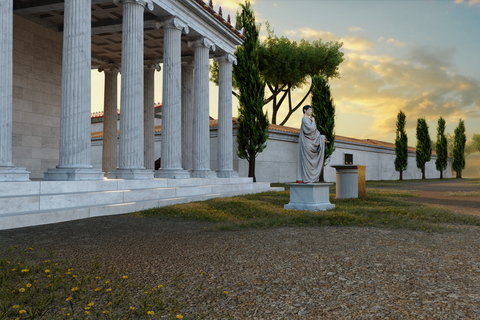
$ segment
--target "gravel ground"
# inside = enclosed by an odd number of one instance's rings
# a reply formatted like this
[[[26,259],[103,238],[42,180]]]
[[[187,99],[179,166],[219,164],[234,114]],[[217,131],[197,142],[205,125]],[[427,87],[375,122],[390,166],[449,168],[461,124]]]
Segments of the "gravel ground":
[[[42,226],[0,231],[0,243],[41,247],[58,251],[65,258],[93,259],[99,255],[106,264],[112,264],[133,278],[145,280],[154,284],[161,283],[168,287],[181,287],[185,307],[182,311],[183,315],[201,314],[207,319],[444,319],[478,319],[480,315],[480,229],[474,227],[466,228],[463,232],[427,233],[404,230],[386,230],[370,228],[349,228],[327,227],[261,229],[211,232],[206,230],[210,224],[128,216],[113,216]],[[448,187],[436,189],[432,186],[428,190],[440,197]],[[479,190],[478,184],[472,187]]]

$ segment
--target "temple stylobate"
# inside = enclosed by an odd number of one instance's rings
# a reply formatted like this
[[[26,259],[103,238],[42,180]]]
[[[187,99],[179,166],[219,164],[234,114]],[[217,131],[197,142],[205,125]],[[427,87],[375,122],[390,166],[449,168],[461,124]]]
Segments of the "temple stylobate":
[[[218,177],[236,177],[233,170],[231,110],[232,106],[231,93],[232,74],[228,72],[236,61],[233,52],[243,41],[244,35],[232,25],[229,16],[223,17],[221,8],[215,11],[211,3],[195,0],[70,0],[61,1],[15,0],[0,0],[0,122],[0,181],[24,181],[29,178],[42,178],[49,181],[103,179],[106,172],[109,179],[131,179],[215,177],[217,173],[210,170],[210,156],[216,156],[221,167],[218,172]],[[90,163],[91,68],[105,73],[104,172],[93,168]],[[210,59],[219,60],[221,65],[219,109],[219,139],[226,145],[219,149],[218,155],[210,155],[209,138],[209,108],[208,69]],[[153,172],[153,121],[147,118],[153,113],[154,71],[163,69],[163,91],[161,169]],[[42,128],[35,128],[39,123],[33,123],[32,131],[42,131],[39,139],[34,132],[23,132],[14,124],[19,117],[12,117],[12,107],[19,104],[39,115]],[[33,54],[25,60],[16,59],[16,51],[26,51],[31,36],[21,37],[30,30],[34,35],[32,42],[41,48],[40,54],[44,61]],[[121,72],[121,114],[117,148],[116,105],[116,82]],[[35,142],[47,147],[48,151],[39,151]],[[192,123],[181,125],[184,118],[191,119]],[[42,111],[34,109],[40,103],[44,105]],[[60,118],[58,127],[53,122],[55,117]],[[181,90],[189,85],[191,90]],[[52,157],[58,151],[58,159]],[[27,118],[25,109],[21,114]]]

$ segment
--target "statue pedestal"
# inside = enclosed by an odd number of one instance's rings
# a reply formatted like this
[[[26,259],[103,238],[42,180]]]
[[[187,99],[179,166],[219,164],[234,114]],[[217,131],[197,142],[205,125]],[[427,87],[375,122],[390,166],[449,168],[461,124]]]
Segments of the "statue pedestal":
[[[334,183],[309,183],[305,184],[295,183],[286,183],[290,188],[290,201],[288,204],[284,205],[284,209],[302,210],[317,211],[323,211],[333,209],[336,205],[329,203],[329,187]]]

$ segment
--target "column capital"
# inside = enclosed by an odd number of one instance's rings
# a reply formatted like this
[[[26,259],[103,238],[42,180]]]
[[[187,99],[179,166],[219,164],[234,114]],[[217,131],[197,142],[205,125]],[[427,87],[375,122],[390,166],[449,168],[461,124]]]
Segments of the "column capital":
[[[164,28],[172,28],[177,29],[184,32],[186,34],[190,33],[189,32],[189,28],[187,23],[183,21],[176,17],[174,17],[169,19],[161,21],[157,20],[156,23],[156,27],[157,29]]]
[[[153,11],[154,8],[152,0],[113,0],[114,4],[117,5],[120,3],[124,4],[125,3],[132,3],[142,5],[143,7],[147,7],[150,11]]]
[[[216,47],[213,41],[205,37],[203,37],[190,41],[188,41],[188,46],[191,47],[195,48],[196,47],[203,47],[207,48],[212,51],[216,51]]]
[[[232,63],[236,65],[237,65],[237,60],[236,56],[228,53],[218,57],[214,57],[214,61],[219,62],[225,62]]]
[[[120,72],[120,67],[116,66],[118,65],[110,64],[105,64],[107,65],[102,65],[98,67],[98,72],[103,72],[107,73],[108,72],[112,73],[116,73]]]
[[[144,69],[148,69],[158,71],[162,70],[161,69],[161,67],[158,62],[149,60],[145,60],[144,63]]]

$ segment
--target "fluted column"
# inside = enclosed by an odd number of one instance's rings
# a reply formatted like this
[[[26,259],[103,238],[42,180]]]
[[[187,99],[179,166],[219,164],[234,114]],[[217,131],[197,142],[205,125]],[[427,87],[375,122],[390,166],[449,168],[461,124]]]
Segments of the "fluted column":
[[[191,170],[193,165],[192,161],[193,151],[193,121],[194,99],[194,71],[193,60],[189,61],[184,61],[182,64],[182,72],[181,76],[182,86],[182,109],[181,107],[182,121],[181,125],[182,131],[182,167],[186,170]]]
[[[215,45],[209,40],[205,38],[201,38],[195,41],[191,41],[187,44],[194,49],[194,97],[195,95],[194,108],[193,135],[193,168],[191,176],[197,178],[210,178],[216,176],[214,172],[210,170],[210,154],[209,121],[209,54],[210,50],[215,51]]]
[[[189,178],[190,176],[188,171],[182,169],[181,140],[181,38],[182,30],[188,34],[188,26],[182,21],[177,18],[157,23],[157,27],[162,27],[164,31],[163,82],[162,126],[161,159],[161,169],[156,172],[156,177],[167,178]]]
[[[13,48],[13,0],[0,0],[0,92],[0,181],[29,181],[29,173],[23,168],[14,167],[12,160],[12,72],[13,58],[12,54]]]
[[[119,69],[113,65],[106,66],[99,67],[99,72],[104,72],[105,78],[104,101],[103,141],[102,152],[102,172],[110,172],[116,170],[117,166],[117,137],[118,139],[117,128],[118,114],[117,89],[118,75]]]
[[[144,166],[144,143],[143,139],[144,135],[143,110],[144,100],[143,94],[144,76],[143,72],[144,38],[143,34],[144,28],[144,9],[147,4],[152,11],[153,7],[151,0],[114,0],[115,4],[121,2],[123,6],[122,47],[122,51],[121,66],[122,70],[121,93],[120,124],[119,157],[117,170],[109,173],[107,177],[121,179],[149,179],[153,178],[153,171],[146,170]]]
[[[155,132],[154,123],[155,116],[154,103],[154,77],[155,71],[160,71],[160,66],[156,63],[152,61],[145,62],[144,71],[144,165],[147,170],[154,170],[155,164],[155,159],[154,136]]]
[[[91,120],[90,116],[91,108],[91,0],[66,0],[64,8],[63,54],[62,69],[62,81],[61,106],[59,164],[55,169],[49,169],[44,176],[44,180],[94,180],[103,179],[103,173],[99,170],[93,169],[90,162],[91,135],[90,130]]]
[[[238,177],[238,174],[233,170],[232,119],[232,64],[237,62],[235,56],[228,54],[216,59],[219,63],[219,95],[218,118],[218,165],[217,176],[223,178]]]

